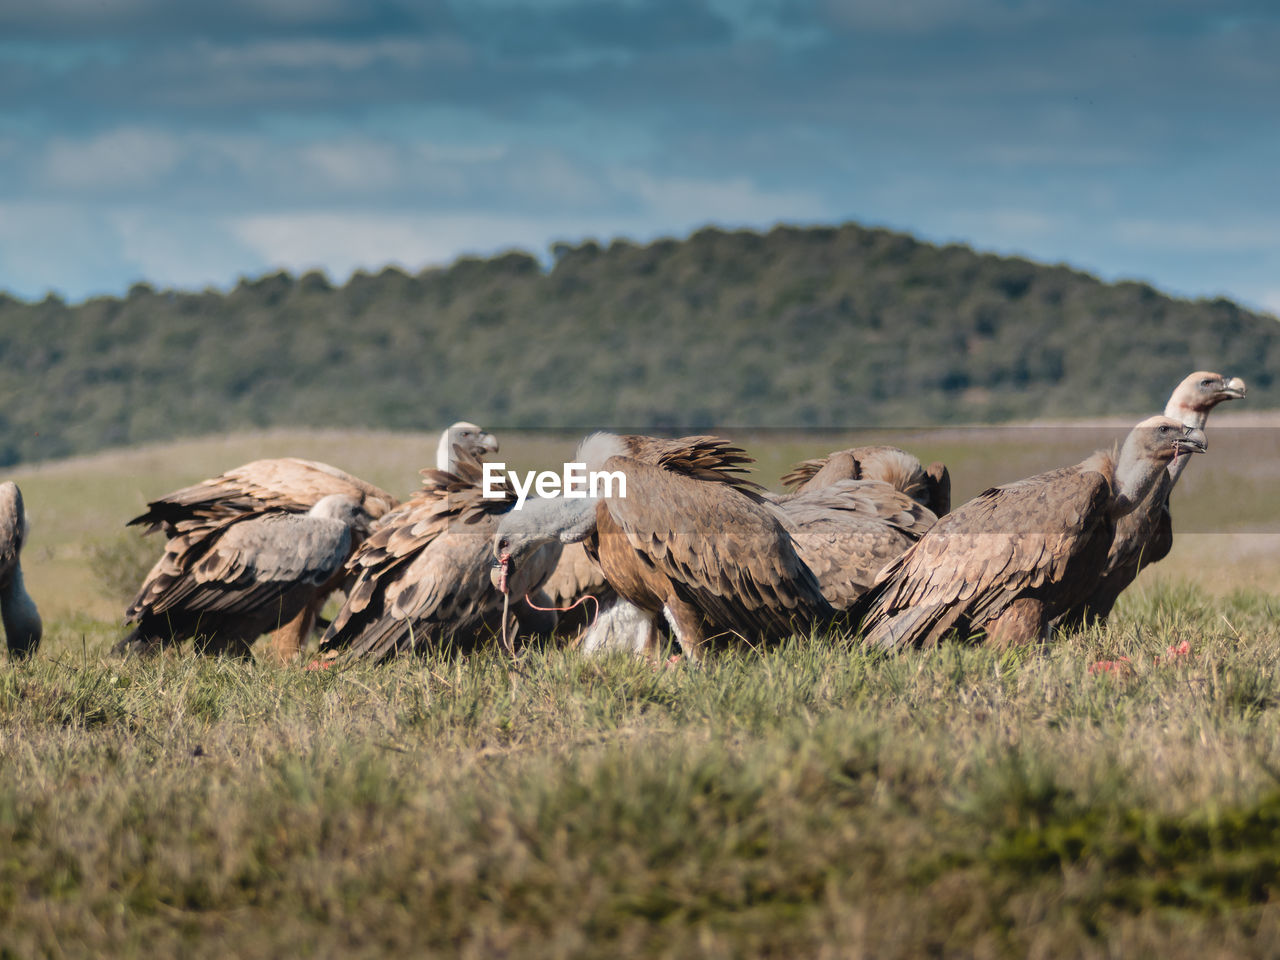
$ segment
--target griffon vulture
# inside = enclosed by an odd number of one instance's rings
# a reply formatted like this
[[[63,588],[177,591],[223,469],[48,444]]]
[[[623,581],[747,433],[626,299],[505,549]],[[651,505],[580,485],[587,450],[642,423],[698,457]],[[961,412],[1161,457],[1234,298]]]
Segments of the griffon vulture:
[[[1142,569],[1164,558],[1172,548],[1173,532],[1169,501],[1173,489],[1191,456],[1184,453],[1175,457],[1146,498],[1137,508],[1119,520],[1116,533],[1097,584],[1087,598],[1063,616],[1062,625],[1072,627],[1098,622],[1105,623],[1117,598],[1133,581]],[[1200,371],[1185,378],[1174,391],[1165,409],[1165,416],[1175,419],[1194,429],[1203,430],[1211,411],[1220,403],[1246,397],[1246,384],[1239,378],[1227,378],[1215,373]]]
[[[794,488],[792,495],[819,489],[843,480],[871,480],[883,482],[909,496],[928,509],[936,517],[944,516],[950,510],[950,477],[946,466],[940,462],[933,462],[926,469],[915,456],[897,447],[882,445],[871,445],[836,451],[824,457],[801,461],[782,477],[783,485]]]
[[[903,553],[933,526],[937,518],[930,510],[906,494],[880,481],[844,479],[790,496],[778,502],[773,510],[790,533],[800,557],[817,577],[826,600],[837,610],[844,610],[871,588],[880,570]]]
[[[481,462],[455,450],[454,471],[425,470],[423,487],[402,507],[388,515],[349,560],[347,569],[355,578],[344,604],[321,639],[321,661],[367,659],[382,662],[402,652],[448,643],[469,650],[503,630],[504,598],[490,582],[491,544],[500,519],[513,505],[516,497],[507,485],[496,487],[501,497],[484,497]],[[534,592],[552,571],[560,553],[558,542],[540,551],[510,584],[518,598]],[[524,632],[549,632],[555,623],[522,603],[514,610]]]
[[[130,521],[128,526],[146,524],[145,535],[161,529],[170,540],[165,553],[204,550],[204,537],[220,533],[228,522],[237,522],[278,512],[304,513],[325,496],[340,495],[355,500],[365,521],[357,526],[357,539],[398,504],[392,494],[328,464],[297,458],[280,458],[252,461],[209,480],[178,490],[148,504],[148,511]],[[332,583],[325,585],[295,618],[275,629],[270,650],[277,659],[288,660],[300,651],[327,596],[341,584],[341,571]],[[475,424],[460,421],[443,431],[436,452],[437,469],[447,469],[452,461],[450,452],[455,444],[477,456],[497,450],[497,441]],[[180,567],[183,561],[175,555],[174,563]]]
[[[25,659],[34,654],[42,638],[42,622],[34,601],[26,591],[20,564],[20,554],[28,535],[28,524],[21,493],[16,483],[9,481],[0,484],[0,618],[3,622],[10,659]]]
[[[278,512],[230,520],[191,543],[183,535],[171,540],[126,614],[126,621],[138,624],[117,646],[117,652],[150,653],[168,644],[194,638],[203,652],[245,656],[256,637],[295,618],[339,572],[352,550],[357,528],[368,522],[358,502],[341,494],[325,495],[305,514]]]
[[[835,615],[812,572],[798,556],[789,534],[754,484],[737,475],[750,460],[741,450],[716,437],[692,437],[675,440],[595,434],[583,442],[576,457],[589,471],[625,476],[625,494],[562,497],[532,500],[503,518],[494,539],[495,581],[509,585],[536,551],[548,543],[584,542],[617,595],[648,615],[650,651],[657,646],[658,617],[665,616],[687,657],[697,661],[710,643],[736,638],[751,643],[776,639],[830,620]]]
[[[1167,417],[1153,417],[1138,424],[1125,440],[1118,457],[1100,451],[1079,464],[987,490],[935,524],[909,551],[882,571],[872,592],[867,595],[863,631],[866,644],[883,648],[932,645],[955,629],[964,637],[983,630],[991,642],[1003,645],[1026,643],[1044,634],[1053,618],[1082,599],[1091,588],[1110,547],[1117,519],[1136,508],[1177,454],[1205,451],[1204,433]]]

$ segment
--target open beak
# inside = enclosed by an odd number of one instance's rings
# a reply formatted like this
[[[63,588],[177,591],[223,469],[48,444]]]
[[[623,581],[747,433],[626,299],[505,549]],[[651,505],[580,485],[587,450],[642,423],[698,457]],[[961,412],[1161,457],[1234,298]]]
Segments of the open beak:
[[[479,444],[482,450],[487,453],[497,453],[499,450],[499,445],[497,439],[491,434],[486,432],[481,434],[479,438]]]
[[[1176,442],[1177,453],[1203,453],[1207,451],[1207,441],[1203,430],[1188,427],[1184,429],[1183,435]]]

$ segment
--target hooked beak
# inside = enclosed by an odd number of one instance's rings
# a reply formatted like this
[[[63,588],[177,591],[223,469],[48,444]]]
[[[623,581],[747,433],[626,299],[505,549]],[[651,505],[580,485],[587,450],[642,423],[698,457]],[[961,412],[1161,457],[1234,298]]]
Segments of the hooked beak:
[[[490,568],[490,579],[493,586],[505,595],[509,592],[510,554],[504,552],[493,561]]]
[[[479,438],[479,444],[481,449],[486,453],[497,453],[499,450],[499,445],[497,439],[491,434],[486,432],[481,434]]]
[[[1247,392],[1247,388],[1243,379],[1236,377],[1225,380],[1223,388],[1220,392],[1220,396],[1224,399],[1245,399]]]
[[[1184,434],[1175,441],[1176,453],[1203,453],[1207,451],[1207,441],[1203,430],[1188,427],[1184,429]]]

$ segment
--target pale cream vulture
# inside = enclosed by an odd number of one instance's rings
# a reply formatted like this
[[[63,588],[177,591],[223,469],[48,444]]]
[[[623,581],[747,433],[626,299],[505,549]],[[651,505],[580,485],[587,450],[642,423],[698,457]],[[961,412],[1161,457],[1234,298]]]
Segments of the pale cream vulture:
[[[1167,417],[1153,417],[1138,424],[1125,440],[1118,457],[1102,451],[1078,464],[987,490],[938,522],[914,546],[881,573],[876,587],[867,595],[862,630],[867,645],[887,649],[934,644],[955,630],[963,639],[983,631],[993,644],[1023,644],[1045,635],[1052,619],[1088,595],[1111,544],[1117,519],[1136,508],[1177,454],[1204,451],[1204,433]]]
[[[576,457],[590,471],[624,474],[626,495],[531,500],[504,516],[494,540],[495,580],[517,596],[511,582],[534,553],[548,543],[584,542],[618,596],[646,614],[650,630],[649,653],[657,647],[659,618],[665,616],[687,657],[699,660],[709,645],[738,641],[752,645],[790,635],[830,621],[834,614],[813,574],[798,556],[790,536],[756,486],[739,475],[750,457],[718,437],[691,437],[675,440],[595,434],[582,443]]]
[[[423,486],[405,505],[387,515],[347,564],[354,579],[345,602],[320,642],[321,662],[364,659],[381,662],[404,652],[448,648],[466,652],[491,641],[503,631],[504,596],[490,583],[491,543],[500,519],[515,503],[515,495],[506,484],[494,487],[500,497],[483,496],[482,463],[460,453],[454,457],[454,471],[425,470]],[[541,550],[511,583],[518,599],[535,592],[554,568],[560,553],[558,542]],[[533,610],[521,600],[513,611],[518,622],[506,624],[507,632],[551,632],[555,617]]]
[[[1172,548],[1173,534],[1170,495],[1191,455],[1184,453],[1176,456],[1142,503],[1117,523],[1116,534],[1096,585],[1085,600],[1075,606],[1061,618],[1061,625],[1071,627],[1106,622],[1117,599],[1143,568],[1164,558]],[[1178,420],[1189,427],[1203,431],[1211,411],[1220,403],[1246,397],[1244,380],[1202,371],[1187,376],[1175,389],[1165,409],[1165,416]]]
[[[10,659],[25,659],[34,654],[42,638],[42,621],[34,601],[26,591],[20,561],[20,554],[28,534],[28,523],[20,490],[15,482],[9,481],[0,484],[0,618],[3,622]]]

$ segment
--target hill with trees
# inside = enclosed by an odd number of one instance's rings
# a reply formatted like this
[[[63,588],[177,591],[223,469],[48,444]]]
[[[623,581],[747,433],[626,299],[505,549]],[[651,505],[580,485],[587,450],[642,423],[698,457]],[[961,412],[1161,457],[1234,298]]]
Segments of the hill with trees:
[[[123,298],[101,297],[70,306],[53,296],[32,304],[0,294],[0,464],[57,457],[108,447],[237,429],[285,425],[431,429],[464,416],[495,428],[644,428],[901,426],[1157,410],[1180,377],[1202,366],[1245,377],[1261,407],[1280,363],[1280,323],[1224,300],[1190,301],[1170,298],[1142,283],[1107,284],[1073,269],[924,243],[900,233],[848,224],[839,227],[777,228],[765,233],[704,229],[684,240],[555,246],[549,269],[525,252],[462,260],[413,275],[391,268],[334,287],[321,272],[246,279],[228,293],[160,291],[138,284]]]

